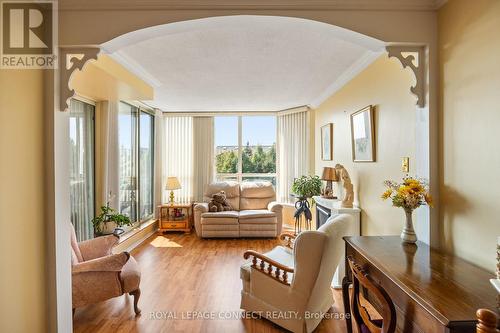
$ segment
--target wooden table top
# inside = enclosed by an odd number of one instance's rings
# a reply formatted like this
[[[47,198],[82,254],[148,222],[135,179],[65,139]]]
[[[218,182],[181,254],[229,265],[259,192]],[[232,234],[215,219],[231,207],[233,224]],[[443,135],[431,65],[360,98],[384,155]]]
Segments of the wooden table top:
[[[414,300],[423,307],[440,322],[447,326],[452,322],[468,321],[475,320],[478,308],[487,308],[495,310],[497,294],[489,281],[494,275],[457,257],[440,252],[419,241],[416,245],[403,245],[399,236],[362,236],[360,237],[344,237],[345,241]]]

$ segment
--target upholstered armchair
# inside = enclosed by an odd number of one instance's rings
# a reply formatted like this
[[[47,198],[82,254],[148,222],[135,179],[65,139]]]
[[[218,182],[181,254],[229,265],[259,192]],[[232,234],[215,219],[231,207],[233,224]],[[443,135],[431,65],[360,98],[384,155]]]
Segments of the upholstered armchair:
[[[253,251],[244,252],[244,259],[251,259],[241,267],[240,274],[243,284],[243,289],[241,293],[241,308],[247,311],[256,312],[271,321],[293,332],[312,332],[320,322],[325,314],[334,303],[331,285],[335,270],[341,261],[344,246],[342,238],[348,234],[352,216],[345,214],[340,214],[329,218],[327,222],[316,231],[305,231],[296,236],[289,234],[284,234],[280,237],[284,242],[284,246],[279,246],[268,252],[263,254]]]
[[[75,232],[72,224],[71,244],[72,250],[72,299],[73,309],[102,301],[128,293],[134,296],[134,310],[137,315],[141,313],[138,304],[140,293],[140,271],[137,263],[133,257],[128,253],[124,252],[117,254],[112,254],[112,247],[118,243],[118,237],[113,235],[104,236],[77,243]]]

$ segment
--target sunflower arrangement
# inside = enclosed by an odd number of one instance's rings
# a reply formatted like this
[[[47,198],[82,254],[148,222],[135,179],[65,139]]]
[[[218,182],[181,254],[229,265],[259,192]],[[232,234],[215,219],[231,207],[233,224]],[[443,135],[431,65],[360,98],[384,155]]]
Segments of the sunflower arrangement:
[[[391,180],[387,180],[383,183],[387,188],[381,197],[384,200],[391,199],[393,206],[403,208],[405,211],[410,212],[419,207],[426,204],[432,207],[433,205],[432,198],[429,192],[428,184],[423,180],[422,180],[407,176],[408,177],[403,178],[403,182],[399,183]]]

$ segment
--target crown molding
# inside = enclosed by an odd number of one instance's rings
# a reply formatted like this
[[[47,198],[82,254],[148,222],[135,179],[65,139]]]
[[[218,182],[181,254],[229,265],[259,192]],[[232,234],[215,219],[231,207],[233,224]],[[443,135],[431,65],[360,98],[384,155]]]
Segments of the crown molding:
[[[312,101],[309,105],[312,109],[319,107],[323,102],[338,91],[365,69],[376,60],[379,56],[383,54],[383,51],[377,52],[370,51],[366,51],[366,53],[355,62],[340,75],[336,79],[333,83],[326,88],[319,96]]]
[[[115,11],[140,10],[341,10],[386,11],[435,11],[444,4],[447,0],[256,0],[252,1],[246,0],[241,0],[237,1],[231,0],[88,0],[84,1],[78,0],[59,0],[59,11],[66,11],[111,10]]]

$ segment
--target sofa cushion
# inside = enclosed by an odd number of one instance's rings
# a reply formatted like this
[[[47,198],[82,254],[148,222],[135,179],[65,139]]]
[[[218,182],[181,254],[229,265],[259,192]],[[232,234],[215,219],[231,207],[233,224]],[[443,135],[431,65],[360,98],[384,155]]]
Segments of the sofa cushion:
[[[276,217],[276,213],[267,210],[261,209],[263,210],[243,210],[239,212],[239,216],[240,220],[247,219],[260,218],[265,217],[263,218],[270,217]]]
[[[264,253],[265,256],[270,258],[284,265],[289,267],[294,268],[294,259],[293,254],[286,248],[282,246],[278,246],[266,253]],[[240,269],[240,276],[243,280],[250,281],[250,276],[251,266],[252,264],[250,259],[249,261],[242,265]],[[288,274],[288,281],[292,281],[293,277],[293,274]]]
[[[203,214],[208,214],[207,216],[202,216],[201,219],[200,223],[204,226],[209,225],[238,225],[238,216],[234,214],[239,212],[231,212],[232,214],[229,214],[230,212],[224,212],[225,213],[229,213],[225,215],[219,213],[224,213],[222,212],[218,213],[205,213]],[[209,214],[218,214],[220,215],[218,216],[214,216]]]
[[[232,207],[236,210],[240,210],[240,186],[238,182],[228,181],[226,182],[221,182],[213,183],[207,186],[204,195],[204,202],[208,202],[212,199],[212,195],[221,191],[225,192],[227,200]]]
[[[241,210],[240,213],[239,222],[241,225],[246,224],[257,224],[261,225],[264,224],[268,224],[277,225],[277,218],[276,213],[266,210]]]
[[[239,216],[239,212],[235,211],[223,211],[221,212],[206,212],[201,214],[201,217],[204,218],[238,218]]]
[[[241,188],[240,197],[240,201],[239,210],[252,210],[267,209],[268,204],[276,199],[275,190],[270,182],[243,182],[240,186]]]

